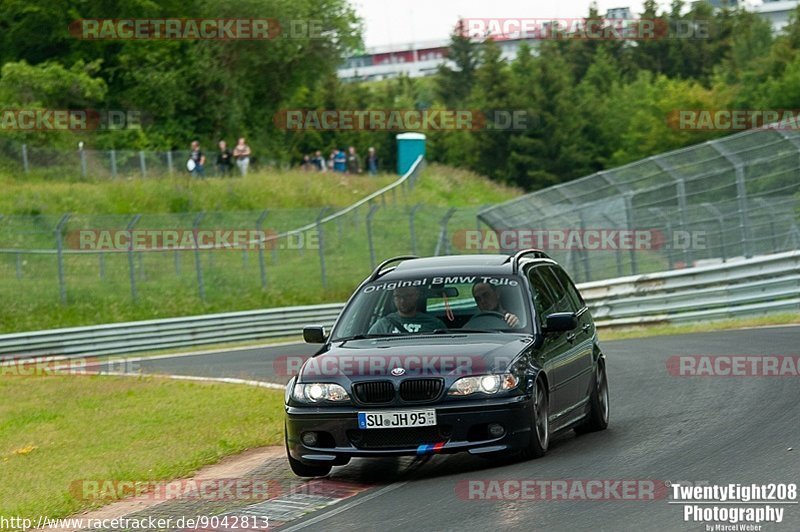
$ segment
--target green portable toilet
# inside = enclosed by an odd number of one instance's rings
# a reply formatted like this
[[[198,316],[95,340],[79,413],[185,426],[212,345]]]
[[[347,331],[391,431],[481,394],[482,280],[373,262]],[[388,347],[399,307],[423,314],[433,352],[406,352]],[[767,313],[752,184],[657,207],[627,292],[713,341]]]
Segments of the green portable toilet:
[[[413,164],[420,155],[425,156],[425,135],[420,133],[403,133],[396,136],[398,149],[397,166],[399,175],[404,175],[411,168]]]

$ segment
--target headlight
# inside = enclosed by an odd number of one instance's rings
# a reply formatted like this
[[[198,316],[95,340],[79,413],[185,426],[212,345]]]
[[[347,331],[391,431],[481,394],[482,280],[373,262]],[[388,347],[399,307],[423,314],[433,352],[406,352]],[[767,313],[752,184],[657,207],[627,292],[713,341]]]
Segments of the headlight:
[[[293,399],[299,402],[312,403],[316,403],[326,401],[345,401],[349,400],[349,396],[343,387],[337,384],[321,383],[311,383],[307,384],[295,384],[292,395]]]
[[[467,377],[459,379],[453,384],[448,392],[448,395],[461,396],[471,395],[477,393],[494,394],[500,391],[505,391],[513,389],[517,386],[519,380],[514,374],[494,374],[481,376]]]

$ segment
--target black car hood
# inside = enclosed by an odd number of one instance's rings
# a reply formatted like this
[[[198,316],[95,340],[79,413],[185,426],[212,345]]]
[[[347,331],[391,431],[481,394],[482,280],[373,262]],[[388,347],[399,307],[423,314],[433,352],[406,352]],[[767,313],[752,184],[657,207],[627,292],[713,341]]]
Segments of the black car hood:
[[[473,375],[504,372],[514,358],[532,343],[533,339],[530,335],[482,333],[478,334],[431,335],[376,338],[332,343],[326,351],[306,361],[301,371],[300,381],[318,380],[319,376],[374,377]]]

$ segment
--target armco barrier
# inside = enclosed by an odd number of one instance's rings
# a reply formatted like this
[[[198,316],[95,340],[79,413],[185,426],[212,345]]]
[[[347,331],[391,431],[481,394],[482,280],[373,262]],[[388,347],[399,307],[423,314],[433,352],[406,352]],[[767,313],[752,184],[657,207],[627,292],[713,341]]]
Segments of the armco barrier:
[[[731,317],[779,311],[800,311],[800,250],[713,265],[585,283],[578,285],[599,327],[662,323],[674,323]],[[333,325],[344,304],[326,304],[113,324],[0,335],[0,357],[23,357],[49,355],[69,357],[109,355],[228,342],[298,336],[305,324]]]

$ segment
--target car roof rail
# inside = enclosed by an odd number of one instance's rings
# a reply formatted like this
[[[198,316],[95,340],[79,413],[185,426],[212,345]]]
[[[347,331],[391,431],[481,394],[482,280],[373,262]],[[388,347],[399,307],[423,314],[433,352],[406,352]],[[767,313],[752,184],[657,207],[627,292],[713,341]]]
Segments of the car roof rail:
[[[368,279],[369,282],[373,281],[379,277],[381,273],[382,268],[394,262],[398,261],[414,259],[420,258],[418,256],[410,255],[405,256],[399,256],[395,257],[385,260],[378,265],[372,273]]]
[[[519,264],[522,258],[526,256],[530,255],[535,259],[550,259],[552,260],[550,256],[541,249],[533,248],[528,248],[530,249],[525,249],[518,252],[513,256],[512,263],[512,269],[513,273],[518,273],[519,269]]]

